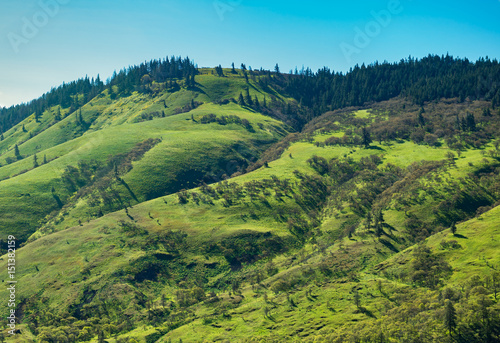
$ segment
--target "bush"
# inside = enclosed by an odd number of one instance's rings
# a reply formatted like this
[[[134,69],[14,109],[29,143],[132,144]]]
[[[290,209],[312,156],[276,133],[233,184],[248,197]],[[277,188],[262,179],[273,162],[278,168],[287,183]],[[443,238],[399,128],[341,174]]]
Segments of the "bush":
[[[434,289],[441,283],[441,279],[449,276],[452,272],[451,266],[446,262],[442,256],[435,254],[427,246],[421,245],[416,247],[413,253],[414,259],[411,264],[412,273],[411,276],[412,281],[419,285]]]

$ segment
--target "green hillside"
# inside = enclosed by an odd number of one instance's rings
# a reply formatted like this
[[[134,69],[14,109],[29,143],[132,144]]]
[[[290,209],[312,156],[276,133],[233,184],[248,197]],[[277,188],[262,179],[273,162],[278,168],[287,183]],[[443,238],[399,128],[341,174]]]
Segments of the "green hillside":
[[[0,232],[17,237],[15,285],[19,334],[11,338],[4,315],[2,332],[7,342],[455,342],[494,342],[500,339],[499,266],[498,242],[500,191],[500,114],[489,97],[428,99],[424,91],[416,98],[404,94],[355,107],[321,103],[332,96],[325,80],[331,77],[334,90],[338,75],[291,75],[262,71],[188,68],[184,76],[164,79],[153,73],[120,75],[93,97],[79,94],[66,104],[52,106],[11,126],[0,143]],[[312,85],[323,97],[316,102],[296,96],[299,90],[308,95]],[[0,259],[0,278],[7,283],[8,254]],[[3,286],[0,298],[7,299],[10,291]],[[127,77],[141,81],[131,87]],[[1,303],[1,313],[9,313],[6,304]],[[358,97],[369,97],[371,88]]]
[[[195,186],[204,181],[208,183],[217,181],[247,167],[267,147],[292,130],[276,120],[256,114],[254,110],[241,107],[229,100],[237,93],[245,92],[245,81],[238,77],[228,78],[223,86],[231,90],[226,94],[217,94],[216,89],[221,86],[213,76],[199,75],[197,91],[173,86],[153,96],[136,93],[112,101],[107,90],[69,116],[57,106],[48,110],[37,120],[31,116],[4,133],[0,148],[4,153],[0,158],[0,206],[2,213],[9,214],[0,218],[0,232],[16,232],[19,240],[25,240],[42,222],[47,230],[74,225],[76,220],[88,220],[102,213],[112,212],[135,203]],[[116,164],[119,180],[95,180],[96,175],[106,178]],[[202,123],[203,117],[214,113],[218,118],[227,117],[226,121]],[[251,96],[264,97],[266,93],[251,83],[247,86],[252,88]],[[89,206],[81,193],[94,194],[94,206]],[[148,140],[159,140],[142,147],[137,147]],[[227,103],[215,105],[223,96]],[[129,156],[134,147],[139,156]],[[16,141],[20,157],[15,156]],[[213,93],[214,99],[207,95]]]

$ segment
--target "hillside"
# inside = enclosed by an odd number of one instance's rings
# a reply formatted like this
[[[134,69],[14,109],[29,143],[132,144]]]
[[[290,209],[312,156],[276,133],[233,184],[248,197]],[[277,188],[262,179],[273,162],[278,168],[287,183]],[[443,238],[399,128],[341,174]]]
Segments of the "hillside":
[[[160,82],[139,76],[134,91],[124,91],[126,82],[106,87],[78,108],[59,104],[20,121],[5,132],[0,145],[0,228],[5,236],[14,232],[22,247],[16,251],[16,292],[20,334],[13,340],[4,329],[6,341],[27,342],[261,342],[494,342],[500,338],[498,242],[500,191],[500,114],[491,95],[463,99],[459,96],[433,99],[391,93],[353,108],[356,103],[320,104],[323,100],[300,99],[297,88],[327,85],[323,73],[295,75],[257,71],[217,69],[191,69],[183,78],[169,78]],[[7,255],[0,260],[0,278],[7,281]],[[362,69],[344,77],[349,78],[368,72]],[[1,298],[9,297],[5,286],[0,292]],[[416,90],[416,80],[406,88]]]
[[[56,227],[65,227],[156,197],[196,186],[202,182],[212,183],[246,168],[267,147],[287,134],[292,129],[273,119],[256,114],[252,108],[243,108],[230,101],[251,86],[250,96],[263,99],[269,95],[251,82],[247,85],[241,77],[226,78],[223,84],[213,76],[199,75],[196,89],[182,88],[180,83],[169,82],[170,87],[153,94],[136,93],[112,100],[108,89],[71,114],[60,106],[49,108],[38,117],[30,116],[3,134],[4,139],[0,143],[0,151],[4,152],[0,158],[0,207],[5,216],[0,217],[0,232],[16,232],[19,240],[24,241],[43,223],[43,229],[52,231]],[[215,112],[219,118],[226,117],[223,121],[202,119]]]

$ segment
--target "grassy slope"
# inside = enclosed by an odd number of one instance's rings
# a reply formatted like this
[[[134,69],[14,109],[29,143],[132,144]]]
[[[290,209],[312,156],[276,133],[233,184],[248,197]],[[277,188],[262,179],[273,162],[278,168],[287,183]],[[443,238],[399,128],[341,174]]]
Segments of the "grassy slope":
[[[211,315],[211,308],[199,305],[195,307],[198,319],[170,333],[167,337],[180,338],[187,342],[224,337],[229,329],[233,338],[240,339],[256,333],[264,337],[308,337],[319,332],[324,327],[331,328],[346,322],[346,318],[353,321],[368,320],[366,315],[357,311],[352,300],[352,289],[361,282],[362,286],[360,291],[364,299],[375,292],[376,285],[374,275],[360,273],[355,281],[349,276],[332,279],[326,277],[307,287],[299,287],[291,293],[295,306],[289,306],[284,295],[260,288],[256,293],[247,286],[243,289],[243,296],[239,308],[229,311],[231,319]],[[130,292],[145,292],[145,285],[134,286],[121,279],[113,284],[106,280],[112,279],[115,272],[146,253],[136,246],[125,248],[121,232],[115,229],[117,220],[129,220],[123,210],[79,226],[41,238],[18,251],[19,268],[19,296],[27,296],[42,285],[47,289],[42,292],[54,309],[78,301],[86,285],[94,289],[103,289],[112,293],[121,288],[130,288]],[[176,196],[173,195],[134,206],[129,212],[137,224],[147,228],[150,233],[171,229],[186,232],[191,246],[195,248],[226,238],[243,230],[262,231],[285,237],[290,235],[284,225],[275,221],[273,210],[252,202],[227,208],[218,203],[214,206],[189,204],[179,205]],[[260,180],[275,175],[281,178],[292,178],[293,169],[311,174],[312,170],[305,161],[314,155],[330,158],[349,155],[356,160],[374,153],[384,155],[384,163],[392,163],[404,167],[416,160],[440,160],[446,157],[447,148],[432,148],[411,143],[395,143],[380,146],[378,150],[331,147],[321,148],[305,142],[294,143],[278,160],[269,163],[269,168],[263,168],[230,180],[241,184],[253,180]],[[296,254],[297,261],[293,262],[288,256],[277,257],[275,261],[281,272],[263,282],[268,287],[281,277],[296,277],[307,273],[310,268],[317,269],[319,263],[329,254],[349,261],[348,255],[358,256],[376,248],[368,239],[345,239],[341,243],[320,253],[314,245],[308,245]],[[479,233],[475,236],[468,231],[461,234],[469,237],[466,253],[461,252],[457,261],[453,263],[456,255],[449,255],[454,266],[470,264],[472,259],[477,260],[477,249],[482,249],[488,258],[495,258],[492,248],[484,245],[484,238],[495,234],[496,222],[495,210],[478,219],[459,225],[460,234],[466,227]],[[482,158],[477,150],[468,150],[457,162],[457,167],[449,172],[452,177],[466,175],[470,170],[469,162],[476,162]],[[384,304],[384,298],[377,296],[372,300],[367,300],[366,306],[375,316],[379,316],[378,308]],[[321,228],[325,233],[336,230],[339,224],[332,215],[325,219]],[[258,220],[245,220],[240,215],[249,209],[248,204],[254,206],[259,216]],[[184,257],[186,263],[205,260],[204,256],[188,254]],[[387,215],[388,222],[399,228],[398,212]],[[223,303],[230,305],[236,299],[226,293],[221,296]],[[141,337],[155,331],[151,328],[130,333]],[[171,284],[163,291],[174,301],[173,289]],[[258,294],[269,293],[270,300],[266,303]],[[129,295],[115,295],[123,301],[130,300]],[[264,317],[263,307],[269,307],[271,315]],[[429,239],[431,243],[439,240],[441,233]],[[226,261],[213,257],[223,268]],[[85,268],[92,270],[90,278],[85,276]],[[195,114],[209,110],[200,107]],[[285,204],[293,207],[293,201],[287,200]],[[103,230],[103,226],[109,226],[113,230]],[[276,207],[279,203],[272,202],[271,207]],[[216,282],[220,275],[211,281]]]
[[[38,227],[41,220],[50,213],[58,210],[58,205],[49,191],[53,185],[59,198],[64,199],[70,195],[59,182],[60,175],[68,165],[76,166],[79,160],[96,160],[103,163],[109,156],[127,152],[136,144],[150,138],[160,138],[164,140],[146,156],[144,161],[134,164],[137,169],[123,179],[136,191],[139,200],[143,200],[156,189],[171,191],[175,187],[164,184],[172,182],[187,162],[186,156],[190,156],[206,167],[212,167],[220,162],[224,166],[230,159],[243,159],[233,146],[237,143],[248,148],[255,157],[266,146],[286,133],[284,126],[278,122],[232,104],[221,106],[208,103],[243,91],[246,82],[237,76],[226,80],[230,94],[216,94],[220,82],[215,76],[201,75],[198,81],[200,91],[182,89],[172,93],[166,91],[154,97],[136,93],[128,97],[111,100],[106,91],[81,109],[82,117],[86,124],[78,124],[76,120],[77,113],[72,114],[58,122],[53,121],[57,108],[48,109],[40,119],[40,123],[36,123],[33,115],[4,134],[5,138],[0,144],[0,151],[5,151],[0,160],[3,165],[5,159],[14,157],[13,145],[17,142],[23,159],[0,168],[0,199],[0,212],[7,214],[0,219],[0,232],[9,233],[16,232],[20,239],[24,239]],[[221,126],[216,124],[204,125],[191,122],[191,114],[197,117],[209,113],[235,115],[247,119],[255,126],[257,132],[251,134],[238,125]],[[174,115],[176,110],[190,104],[192,99],[205,104],[188,114]],[[137,123],[142,114],[165,112],[165,118],[157,118],[152,121]],[[44,155],[49,163],[33,170],[35,152],[41,165]],[[264,93],[253,84],[252,93]],[[76,217],[87,218],[81,211],[76,211]],[[120,189],[121,193],[131,198],[126,189]],[[154,167],[148,173],[144,173],[152,163]],[[28,140],[30,131],[35,136]],[[66,109],[60,112],[64,118]],[[261,130],[256,124],[263,125]],[[64,223],[62,227],[72,225]],[[22,130],[23,124],[26,132]]]

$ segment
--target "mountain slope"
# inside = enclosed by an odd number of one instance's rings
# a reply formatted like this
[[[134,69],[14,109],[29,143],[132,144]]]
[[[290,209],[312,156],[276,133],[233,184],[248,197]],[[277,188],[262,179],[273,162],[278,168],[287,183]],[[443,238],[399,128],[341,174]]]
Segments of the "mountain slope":
[[[441,59],[357,68],[345,76],[324,71],[292,75],[262,71],[194,68],[188,59],[177,75],[168,62],[150,62],[115,75],[106,88],[90,81],[91,89],[46,102],[49,106],[11,127],[0,142],[0,230],[17,235],[16,276],[17,313],[21,333],[10,341],[71,342],[172,342],[232,341],[401,342],[483,342],[498,339],[500,329],[497,267],[498,205],[500,201],[500,116],[495,107],[496,88],[477,90],[476,99],[469,94],[472,78],[452,90],[446,77],[451,71],[481,75],[498,67],[496,62],[484,61],[456,70],[459,61],[443,66]],[[380,92],[366,79],[388,69],[395,71],[383,82],[392,88],[405,71],[417,78],[390,92],[418,92],[359,107],[335,108],[393,94]],[[434,83],[443,78],[442,88],[431,95],[429,87],[418,82],[425,76]],[[0,259],[0,278],[7,280],[7,257]],[[428,72],[429,63],[439,70],[436,74]],[[439,99],[441,93],[461,96]],[[9,290],[2,288],[0,297],[6,298]]]
[[[378,325],[374,318],[378,318],[400,301],[374,295],[381,279],[384,290],[390,289],[403,298],[410,288],[409,272],[398,267],[402,262],[408,270],[410,258],[405,250],[384,262],[390,256],[434,232],[439,232],[450,215],[467,218],[470,212],[460,210],[460,202],[432,214],[428,209],[438,207],[455,190],[463,189],[465,195],[479,199],[473,213],[486,201],[490,203],[497,201],[494,182],[485,171],[498,166],[495,158],[483,156],[481,150],[471,147],[451,159],[449,153],[454,150],[445,145],[433,146],[406,141],[388,141],[365,148],[349,145],[322,145],[331,137],[342,137],[353,129],[352,119],[368,119],[376,123],[394,103],[389,102],[372,109],[347,111],[349,120],[326,120],[325,124],[336,123],[336,129],[326,131],[322,125],[295,136],[279,158],[258,169],[230,180],[141,203],[56,233],[40,230],[35,240],[19,250],[19,295],[25,300],[21,306],[27,323],[32,323],[34,316],[38,316],[38,337],[57,337],[54,329],[67,322],[67,333],[83,340],[89,340],[103,330],[107,336],[123,332],[123,337],[164,337],[196,342],[202,337],[213,339],[228,335],[238,341],[244,341],[249,334],[279,341],[278,337],[297,337],[301,340],[339,335],[351,335],[350,326],[338,331],[348,321],[362,322],[361,326]],[[178,115],[184,125],[200,127],[191,120],[211,111],[210,105],[204,105],[190,113]],[[484,217],[484,234],[495,236],[496,211]],[[134,170],[144,176],[139,164],[164,143],[159,143],[123,177],[126,183],[132,183]],[[77,205],[55,229],[82,217],[84,213]],[[490,194],[484,195],[466,181],[471,172],[481,176],[474,182]],[[481,245],[482,238],[471,238],[471,257],[475,246],[482,246],[487,256],[494,259],[495,254]],[[91,324],[97,315],[109,322],[109,327]],[[136,322],[160,325],[156,328],[134,328]],[[369,196],[370,207],[352,200]],[[424,296],[430,291],[419,287],[415,296]],[[481,109],[484,103],[468,105],[467,110]],[[368,212],[377,223],[367,224]],[[483,150],[494,152],[495,147],[486,145]],[[459,234],[469,223],[457,226]],[[429,106],[426,114],[431,119],[433,111]],[[428,239],[432,244],[442,233]],[[381,209],[384,219],[375,219]],[[147,165],[151,165],[156,158],[153,154]],[[342,168],[354,168],[347,175]],[[221,125],[212,123],[213,128],[218,131]],[[472,273],[484,273],[479,268]],[[393,330],[383,331],[393,336]]]
[[[46,111],[36,122],[34,117],[29,117],[5,133],[0,149],[7,150],[0,158],[11,163],[0,168],[0,207],[3,213],[18,213],[23,215],[2,216],[0,220],[0,231],[14,230],[20,240],[25,240],[44,221],[46,227],[51,224],[50,218],[60,213],[64,217],[76,203],[73,194],[86,186],[98,183],[95,178],[98,173],[101,178],[108,174],[105,170],[121,167],[113,176],[121,179],[100,183],[101,190],[86,189],[87,193],[113,193],[107,197],[115,197],[108,201],[105,194],[94,200],[94,208],[79,203],[78,220],[86,220],[99,214],[116,210],[128,205],[177,191],[204,182],[213,182],[245,168],[253,160],[268,146],[287,134],[289,128],[279,122],[258,114],[250,108],[243,108],[226,99],[227,103],[216,106],[205,93],[218,86],[214,76],[200,75],[199,91],[183,89],[177,84],[154,96],[135,93],[112,101],[107,90],[70,115],[56,107]],[[226,80],[226,86],[230,84],[233,93],[223,94],[229,96],[238,91],[243,93],[245,82],[238,75]],[[162,141],[155,142],[132,161],[124,156],[149,139]],[[224,123],[201,122],[203,117],[210,114],[227,117]],[[252,86],[251,96],[262,98],[267,94],[256,86]],[[190,160],[196,167],[191,171],[186,166]],[[20,157],[16,157],[14,144],[18,147]],[[219,101],[222,95],[217,95],[213,101]],[[83,160],[87,165],[78,166]],[[70,224],[61,224],[62,228],[75,223]],[[145,153],[144,161],[139,161]],[[75,176],[81,180],[71,180]]]

